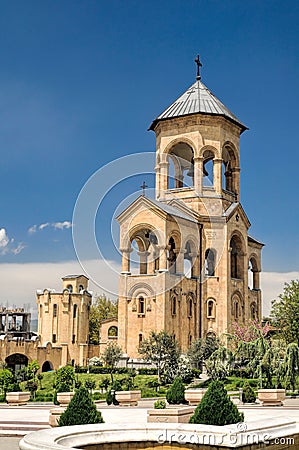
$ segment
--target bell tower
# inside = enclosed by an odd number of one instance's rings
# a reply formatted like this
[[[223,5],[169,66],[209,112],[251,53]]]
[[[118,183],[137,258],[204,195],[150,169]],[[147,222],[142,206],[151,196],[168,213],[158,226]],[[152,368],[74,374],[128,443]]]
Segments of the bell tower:
[[[246,322],[261,319],[261,294],[259,278],[261,267],[261,252],[263,244],[248,235],[250,224],[240,202],[240,136],[247,128],[202,82],[200,73],[201,63],[198,55],[195,61],[197,66],[196,81],[152,122],[149,129],[156,133],[156,197],[154,201],[141,195],[119,215],[120,231],[120,249],[122,253],[122,268],[119,287],[119,344],[130,357],[138,357],[138,347],[151,331],[165,330],[176,338],[184,352],[193,340],[211,334],[220,336],[228,332],[233,322]]]
[[[190,207],[200,213],[204,212],[199,198],[206,198],[205,203],[210,203],[209,199],[223,199],[225,206],[240,200],[240,153],[239,148],[240,136],[247,128],[235,115],[231,113],[211,91],[202,83],[200,72],[201,63],[198,56],[195,61],[197,65],[197,72],[196,81],[173,103],[154,120],[149,129],[154,131],[156,135],[156,199],[160,201],[169,201],[174,198],[182,199]]]

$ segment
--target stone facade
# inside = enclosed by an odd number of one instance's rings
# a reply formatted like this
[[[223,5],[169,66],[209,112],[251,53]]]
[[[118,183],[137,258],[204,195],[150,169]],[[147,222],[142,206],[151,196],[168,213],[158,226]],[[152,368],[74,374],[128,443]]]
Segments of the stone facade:
[[[88,341],[89,327],[89,313],[92,297],[88,290],[88,278],[82,275],[71,275],[63,278],[62,292],[57,292],[50,289],[46,289],[37,292],[38,320],[38,334],[26,330],[22,332],[18,330],[4,330],[0,337],[0,361],[4,362],[14,369],[18,369],[26,365],[33,360],[37,360],[43,371],[56,369],[67,364],[78,365],[87,365],[89,359],[94,356],[99,356],[100,347],[95,345],[89,345]],[[25,318],[22,322],[26,323],[27,314],[9,311],[9,316],[20,315]],[[9,327],[9,323],[7,319],[2,322]],[[3,317],[8,315],[3,313]]]
[[[151,126],[156,135],[156,200],[141,196],[117,217],[120,225],[120,249],[122,253],[122,270],[119,287],[119,344],[130,358],[138,357],[138,348],[142,340],[147,338],[151,330],[165,330],[174,336],[185,352],[194,339],[206,336],[210,333],[220,336],[227,332],[234,321],[242,322],[261,318],[261,295],[259,277],[261,269],[261,250],[264,245],[247,235],[250,224],[240,202],[240,135],[247,128],[237,121],[223,115],[199,113],[163,119],[156,119]],[[248,276],[248,265],[251,271]]]

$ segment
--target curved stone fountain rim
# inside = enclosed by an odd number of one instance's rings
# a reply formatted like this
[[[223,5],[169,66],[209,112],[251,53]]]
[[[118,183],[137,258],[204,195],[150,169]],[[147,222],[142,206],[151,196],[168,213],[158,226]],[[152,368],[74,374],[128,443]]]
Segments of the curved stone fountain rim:
[[[145,441],[165,443],[171,442],[176,443],[185,444],[195,443],[194,439],[199,436],[215,436],[217,446],[227,448],[238,448],[245,439],[249,435],[259,436],[260,443],[265,435],[270,436],[272,440],[277,437],[289,437],[295,434],[299,435],[299,424],[293,418],[280,417],[273,419],[253,421],[246,424],[247,428],[245,432],[240,430],[240,425],[213,426],[192,424],[158,423],[133,424],[127,423],[81,425],[41,430],[28,434],[20,441],[19,445],[21,450],[71,450],[83,446],[98,444],[125,442],[141,442]],[[232,435],[237,436],[235,445],[229,439]],[[194,436],[191,441],[191,435]]]

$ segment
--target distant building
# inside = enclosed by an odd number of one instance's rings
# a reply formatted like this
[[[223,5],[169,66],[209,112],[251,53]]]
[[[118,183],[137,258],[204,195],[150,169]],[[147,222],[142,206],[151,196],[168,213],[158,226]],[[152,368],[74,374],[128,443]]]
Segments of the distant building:
[[[37,292],[38,318],[38,333],[30,332],[30,314],[21,309],[11,310],[0,309],[0,361],[15,370],[27,365],[31,360],[37,360],[43,371],[55,369],[68,363],[74,365],[87,365],[88,359],[94,356],[99,356],[99,346],[88,345],[89,321],[89,313],[92,297],[88,290],[88,278],[83,275],[70,275],[63,278],[62,292],[57,292],[50,289],[46,289]]]

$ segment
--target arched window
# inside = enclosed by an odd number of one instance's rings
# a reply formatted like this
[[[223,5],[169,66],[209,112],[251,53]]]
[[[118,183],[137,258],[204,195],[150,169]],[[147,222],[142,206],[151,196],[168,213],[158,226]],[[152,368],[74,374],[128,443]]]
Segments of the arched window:
[[[108,332],[108,338],[116,338],[118,335],[118,327],[114,326],[110,326],[112,327],[109,327]]]
[[[213,299],[209,299],[207,303],[207,317],[210,318],[215,318],[216,313],[215,312],[215,301]]]
[[[138,337],[138,346],[140,347],[143,340],[143,337],[141,332]]]
[[[175,144],[170,151],[167,156],[167,160],[169,164],[168,175],[168,183],[167,188],[169,189],[187,187],[193,186],[194,182],[194,153],[192,148],[185,142]]]
[[[73,309],[73,318],[76,318],[77,314],[77,310],[78,306],[77,304],[74,304]]]
[[[257,305],[254,303],[253,302],[250,306],[251,319],[254,320],[258,319]]]
[[[214,153],[210,150],[206,150],[203,154],[203,186],[210,187],[214,186]]]
[[[71,294],[73,291],[73,287],[70,283],[67,287],[67,288]]]
[[[57,304],[53,304],[53,317],[57,317],[58,307],[58,305]]]
[[[79,286],[79,293],[84,290],[84,288],[82,284],[80,285]]]
[[[188,301],[187,305],[188,307],[188,317],[192,317],[193,311],[193,303],[192,298],[189,298]]]
[[[172,297],[171,305],[172,315],[176,315],[177,309],[177,300],[175,296]]]
[[[234,149],[230,145],[226,145],[223,150],[222,155],[223,164],[222,165],[222,185],[223,189],[227,191],[235,194],[238,192],[237,179],[237,171],[236,173],[237,160]]]
[[[131,273],[136,274],[143,274],[154,273],[154,271],[159,269],[159,254],[157,246],[158,244],[158,240],[155,232],[148,228],[144,228],[137,231],[132,235],[131,240],[131,248],[130,261],[129,265]]]
[[[175,242],[173,237],[170,237],[168,244],[169,246],[169,253],[168,258],[169,272],[172,273],[176,273],[176,256],[177,256],[175,252]]]
[[[256,259],[253,257],[251,257],[249,261],[248,274],[248,287],[255,290],[259,289],[260,284],[259,276],[259,272]]]
[[[140,296],[142,297],[139,297],[138,302],[138,314],[143,315],[145,315],[145,301],[144,297]]]
[[[231,278],[242,279],[244,279],[244,254],[243,252],[241,239],[238,236],[234,235],[231,239],[230,243],[231,269]]]
[[[215,271],[216,255],[216,251],[213,249],[207,249],[205,253],[205,275],[208,276],[215,276]]]

